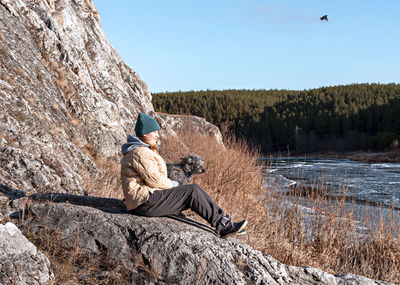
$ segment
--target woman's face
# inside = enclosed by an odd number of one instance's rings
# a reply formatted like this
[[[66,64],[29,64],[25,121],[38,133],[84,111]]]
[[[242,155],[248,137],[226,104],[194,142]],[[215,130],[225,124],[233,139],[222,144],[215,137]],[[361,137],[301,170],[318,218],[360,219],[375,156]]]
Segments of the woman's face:
[[[154,131],[143,136],[143,137],[145,140],[145,142],[152,146],[154,146],[156,145],[159,138],[159,134],[158,130],[156,131]]]

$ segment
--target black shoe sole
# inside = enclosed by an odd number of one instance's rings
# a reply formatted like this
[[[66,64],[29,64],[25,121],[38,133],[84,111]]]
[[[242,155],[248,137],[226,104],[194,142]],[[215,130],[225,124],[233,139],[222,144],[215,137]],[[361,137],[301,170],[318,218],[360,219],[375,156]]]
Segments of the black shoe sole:
[[[239,231],[235,234],[240,235],[248,233],[246,231],[246,230],[247,229],[243,229]]]

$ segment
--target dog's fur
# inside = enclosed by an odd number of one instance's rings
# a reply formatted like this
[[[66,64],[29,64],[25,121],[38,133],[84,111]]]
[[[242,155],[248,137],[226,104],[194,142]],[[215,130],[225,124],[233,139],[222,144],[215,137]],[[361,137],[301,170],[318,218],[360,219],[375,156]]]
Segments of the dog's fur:
[[[191,184],[192,179],[194,174],[204,173],[205,169],[203,167],[204,161],[199,155],[195,154],[189,154],[182,158],[180,163],[167,163],[167,169],[168,177],[172,180],[176,181],[181,185]]]

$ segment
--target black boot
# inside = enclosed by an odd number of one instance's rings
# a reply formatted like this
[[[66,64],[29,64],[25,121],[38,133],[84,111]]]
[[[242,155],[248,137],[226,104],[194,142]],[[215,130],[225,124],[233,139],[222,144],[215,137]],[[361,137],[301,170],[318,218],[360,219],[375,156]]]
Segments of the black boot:
[[[229,214],[223,217],[222,217],[218,224],[217,229],[220,235],[220,237],[228,237],[229,235],[236,234],[241,234],[245,233],[245,228],[247,224],[247,220],[243,220],[239,222],[232,222],[230,215]]]

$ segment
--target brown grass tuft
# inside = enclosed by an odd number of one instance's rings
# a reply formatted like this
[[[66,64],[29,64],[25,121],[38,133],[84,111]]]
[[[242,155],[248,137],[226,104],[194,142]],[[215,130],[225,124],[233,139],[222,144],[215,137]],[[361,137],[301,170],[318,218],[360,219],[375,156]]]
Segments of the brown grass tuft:
[[[223,209],[227,209],[236,220],[251,216],[255,217],[252,227],[258,226],[257,212],[265,212],[262,205],[261,200],[257,198],[262,195],[264,191],[262,187],[263,181],[261,174],[262,169],[258,162],[259,152],[251,149],[244,143],[236,140],[231,136],[225,136],[225,147],[217,144],[214,138],[207,136],[202,136],[192,133],[181,133],[177,136],[191,149],[176,149],[176,143],[172,137],[172,142],[166,141],[162,142],[160,152],[163,157],[169,162],[177,162],[181,156],[183,156],[189,152],[199,154],[204,159],[205,163],[206,173],[195,177],[193,182],[201,185],[216,201]],[[247,203],[239,203],[244,200]]]
[[[148,278],[146,279],[156,284],[159,279],[162,272],[161,271],[161,266],[158,261],[154,254],[153,258],[149,258],[151,259],[145,261],[141,255],[137,254],[135,257],[135,262],[138,272]]]
[[[63,239],[59,231],[50,229],[45,227],[39,231],[33,231],[23,225],[19,226],[24,233],[24,235],[42,251],[44,252],[51,262],[51,266],[55,276],[54,284],[64,284],[71,281],[75,284],[129,284],[131,273],[126,269],[115,263],[108,255],[106,251],[95,255],[93,254],[84,253],[77,242],[72,247],[65,246],[62,241]]]
[[[59,64],[58,63],[53,61],[49,61],[49,66],[52,70],[57,71],[58,71]]]
[[[1,73],[0,76],[0,80],[7,81],[8,78],[5,73]]]
[[[53,104],[51,107],[52,110],[54,111],[58,111],[59,110],[59,106],[57,104]]]
[[[25,71],[22,67],[21,67],[17,69],[17,73],[21,78],[26,79],[27,75]]]
[[[37,73],[37,76],[36,76],[39,81],[43,86],[45,82],[43,76],[40,72],[39,70]]]
[[[8,54],[6,48],[2,46],[1,48],[0,46],[0,54],[2,57],[6,57]]]
[[[72,116],[70,121],[72,125],[76,127],[77,126],[79,125],[79,120],[73,117]]]
[[[57,79],[55,80],[56,84],[63,90],[64,93],[68,88],[68,85],[67,76],[63,71],[58,69],[56,73],[56,77]]]
[[[50,55],[48,54],[43,54],[42,52],[42,58],[40,59],[40,63],[41,62],[43,66],[47,68],[48,67],[50,63],[49,62]]]
[[[14,78],[10,76],[11,77],[8,77],[7,81],[11,86],[15,86],[16,84],[16,82]]]
[[[100,158],[94,160],[99,168],[100,168],[100,172],[92,175],[85,180],[84,187],[88,191],[89,195],[102,197],[109,198],[117,198],[122,199],[123,195],[122,188],[120,180],[120,166],[118,162],[111,160],[104,159]]]
[[[63,135],[65,138],[65,130],[62,128],[55,125],[52,125],[50,131],[49,129],[49,133],[53,136]]]
[[[24,93],[22,94],[26,101],[30,103],[31,104],[35,103],[36,99],[35,98],[30,96],[28,91],[24,91],[26,92],[22,92]]]

